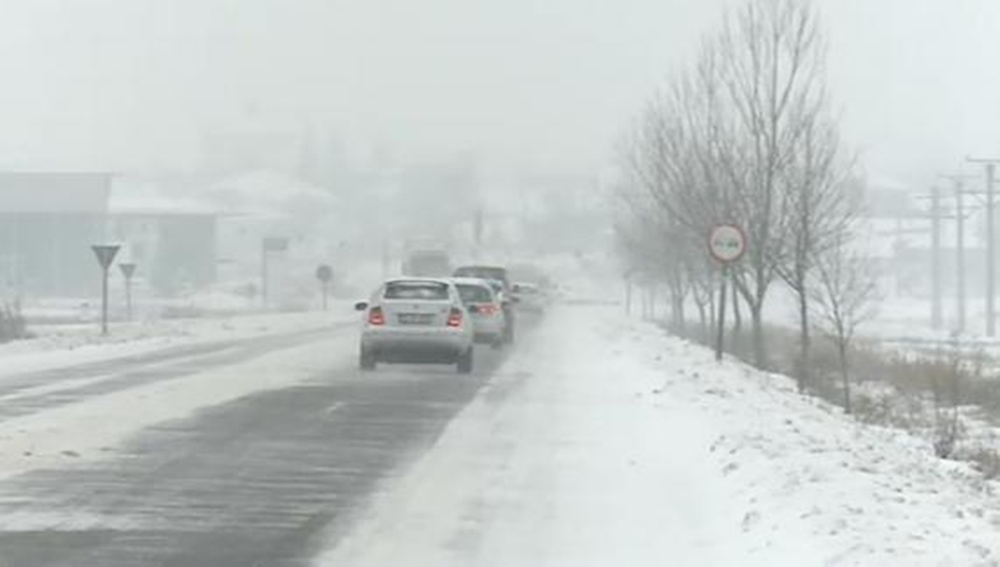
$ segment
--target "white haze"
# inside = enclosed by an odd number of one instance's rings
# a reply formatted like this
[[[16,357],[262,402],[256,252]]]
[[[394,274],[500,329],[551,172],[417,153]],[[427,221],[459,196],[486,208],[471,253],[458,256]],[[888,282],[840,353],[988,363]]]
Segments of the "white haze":
[[[723,1],[442,0],[1,0],[0,5],[0,166],[99,169],[186,167],[196,163],[205,133],[254,121],[290,131],[317,128],[334,136],[345,149],[362,154],[379,147],[406,159],[448,159],[460,151],[500,167],[584,173],[611,159],[614,140],[671,68],[691,58],[701,33],[716,23]],[[999,6],[989,0],[838,0],[819,2],[831,34],[831,86],[844,120],[844,132],[870,173],[920,183],[940,169],[953,169],[965,154],[993,154],[1000,150],[1000,76],[993,54],[1000,53]]]

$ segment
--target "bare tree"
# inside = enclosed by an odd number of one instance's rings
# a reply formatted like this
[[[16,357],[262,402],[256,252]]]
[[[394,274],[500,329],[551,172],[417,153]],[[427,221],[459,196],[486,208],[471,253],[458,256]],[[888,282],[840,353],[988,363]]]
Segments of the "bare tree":
[[[630,179],[630,220],[640,233],[666,236],[670,250],[639,248],[669,262],[657,269],[671,287],[675,301],[693,295],[703,320],[705,303],[712,304],[711,286],[717,283],[718,271],[705,263],[705,238],[714,224],[731,223],[742,226],[749,237],[749,250],[744,260],[729,271],[734,290],[748,309],[752,325],[754,362],[762,367],[767,365],[762,313],[768,292],[774,281],[783,280],[799,295],[802,367],[806,369],[809,349],[809,276],[818,253],[850,223],[853,208],[846,206],[841,178],[846,170],[835,123],[829,115],[825,75],[826,50],[816,13],[807,0],[750,0],[727,17],[720,32],[706,37],[694,66],[673,75],[669,84],[648,102],[627,141],[622,163]],[[740,301],[733,301],[734,314],[738,314]],[[683,301],[672,311],[683,312]]]
[[[811,289],[813,307],[817,310],[822,330],[836,346],[839,360],[840,377],[843,390],[845,411],[851,414],[850,348],[857,329],[860,325],[874,316],[877,293],[877,284],[867,258],[852,247],[853,243],[842,237],[817,258],[816,275],[817,285]]]
[[[713,328],[716,323],[715,304],[719,271],[703,254],[692,256],[687,265],[687,270],[691,283],[691,296],[694,301],[699,317],[699,329],[701,340],[707,343],[711,340]]]
[[[783,173],[785,222],[789,223],[784,232],[787,236],[784,254],[776,263],[777,273],[796,296],[800,337],[797,380],[799,390],[804,391],[810,378],[810,357],[811,343],[809,313],[810,277],[817,257],[826,253],[828,248],[843,239],[861,213],[861,186],[850,176],[851,166],[840,157],[840,144],[835,125],[817,115],[810,115],[797,150],[788,168]]]
[[[721,162],[735,193],[736,206],[751,241],[747,260],[734,280],[750,310],[753,328],[755,362],[760,366],[766,365],[766,353],[763,341],[762,312],[767,293],[774,280],[787,243],[787,199],[782,195],[788,191],[784,173],[793,163],[804,138],[812,131],[826,100],[824,82],[826,53],[815,10],[804,0],[752,0],[728,18],[718,41],[723,67],[721,74],[727,95],[727,107],[730,111],[734,143],[730,149],[732,155]]]
[[[933,445],[936,456],[947,459],[953,455],[962,433],[962,425],[960,411],[963,384],[967,370],[963,364],[963,354],[956,334],[953,338],[946,358],[938,350],[937,361],[926,366],[933,407]]]
[[[670,295],[671,321],[673,327],[683,333],[685,322],[684,305],[688,292],[687,278],[683,266],[687,251],[677,244],[683,242],[682,234],[677,234],[676,223],[671,222],[669,212],[657,207],[651,201],[648,190],[644,190],[642,177],[633,176],[617,191],[620,218],[616,228],[620,250],[632,272],[642,281],[646,291],[654,294],[643,301],[655,301],[655,291],[661,284],[665,284]]]

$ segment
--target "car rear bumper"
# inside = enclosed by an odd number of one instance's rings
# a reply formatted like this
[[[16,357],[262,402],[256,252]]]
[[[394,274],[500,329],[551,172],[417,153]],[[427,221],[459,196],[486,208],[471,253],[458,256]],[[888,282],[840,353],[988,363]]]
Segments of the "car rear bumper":
[[[376,332],[366,332],[362,337],[362,348],[373,355],[378,361],[397,362],[437,362],[448,363],[455,362],[471,345],[471,337],[467,334],[455,332],[412,332],[387,330]]]
[[[478,316],[474,318],[474,325],[475,335],[477,338],[477,342],[485,342],[478,340],[482,337],[489,337],[502,335],[505,325],[504,318],[499,316],[490,317],[482,316]]]
[[[477,332],[474,336],[474,342],[481,344],[492,344],[501,341],[503,337],[502,330],[495,332]]]

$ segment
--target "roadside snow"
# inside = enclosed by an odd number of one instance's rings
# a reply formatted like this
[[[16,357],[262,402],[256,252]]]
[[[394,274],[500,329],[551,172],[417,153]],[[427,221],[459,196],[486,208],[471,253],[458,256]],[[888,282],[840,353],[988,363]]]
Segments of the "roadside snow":
[[[871,565],[875,566],[994,565],[1000,558],[1000,504],[989,486],[963,465],[936,460],[927,444],[898,431],[862,426],[827,404],[797,395],[786,377],[765,374],[733,362],[716,364],[705,349],[662,334],[655,326],[626,320],[607,308],[577,307],[557,309],[420,461],[387,485],[352,531],[330,535],[330,550],[317,560],[317,565],[392,566],[415,565],[509,566],[670,565],[747,566]]]
[[[335,302],[328,312],[282,313],[247,315],[202,319],[166,319],[113,325],[109,336],[103,337],[94,325],[78,326],[62,326],[36,338],[0,345],[0,380],[12,375],[147,353],[169,347],[212,341],[231,340],[324,328],[334,324],[355,321],[357,316],[346,302]]]
[[[1000,502],[992,492],[996,489],[964,465],[936,459],[929,444],[902,431],[863,425],[843,415],[838,407],[796,394],[792,382],[784,376],[768,375],[739,364],[716,365],[705,349],[650,333],[634,332],[632,336],[653,368],[663,368],[668,376],[658,396],[665,408],[698,406],[702,413],[720,425],[712,449],[717,465],[737,490],[733,503],[743,517],[744,533],[754,540],[750,557],[768,558],[772,548],[786,541],[788,525],[800,525],[810,540],[823,546],[823,552],[815,554],[816,564],[892,566],[945,565],[994,565],[1000,558]]]

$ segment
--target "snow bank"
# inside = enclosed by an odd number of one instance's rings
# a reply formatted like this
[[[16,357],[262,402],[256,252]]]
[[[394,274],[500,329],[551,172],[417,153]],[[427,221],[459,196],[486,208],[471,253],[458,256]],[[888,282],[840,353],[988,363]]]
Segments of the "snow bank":
[[[319,558],[316,565],[389,566],[416,565],[576,566],[603,565],[758,565],[799,567],[813,565],[992,565],[1000,556],[1000,504],[983,482],[964,466],[936,460],[927,444],[899,432],[860,425],[830,406],[795,394],[788,378],[766,374],[729,361],[718,366],[705,349],[664,335],[652,325],[625,320],[606,308],[559,308],[457,419],[424,458],[389,482],[358,525],[348,534],[331,534],[330,550]]]
[[[798,396],[789,378],[766,374],[736,363],[717,365],[705,349],[637,328],[630,334],[651,369],[662,369],[667,379],[657,395],[665,407],[698,405],[702,413],[720,425],[711,448],[717,465],[737,490],[733,503],[742,511],[745,534],[754,538],[753,556],[767,557],[772,547],[784,543],[789,525],[798,525],[824,549],[816,564],[851,565],[991,565],[1000,558],[1000,502],[991,492],[995,489],[964,465],[935,459],[930,444],[901,431],[863,425],[842,414],[840,409],[814,399]]]
[[[349,302],[335,302],[327,312],[257,314],[206,319],[186,319],[156,320],[112,325],[110,336],[104,337],[95,325],[66,325],[50,328],[38,338],[0,345],[0,381],[6,376],[146,353],[168,347],[204,342],[236,339],[317,329],[356,320],[357,316]]]

